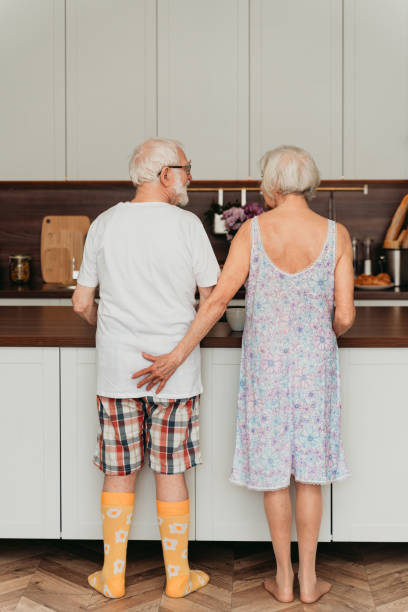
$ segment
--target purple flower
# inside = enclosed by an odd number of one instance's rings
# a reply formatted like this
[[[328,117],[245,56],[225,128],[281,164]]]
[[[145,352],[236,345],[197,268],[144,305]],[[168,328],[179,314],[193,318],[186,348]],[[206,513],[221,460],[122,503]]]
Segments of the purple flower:
[[[243,208],[244,211],[247,219],[249,219],[259,215],[260,214],[264,212],[262,206],[257,202],[251,202],[246,204]]]
[[[235,207],[235,206],[228,209],[223,213],[221,218],[225,221],[225,223],[227,230],[237,230],[242,224],[246,219],[245,210],[241,207]]]

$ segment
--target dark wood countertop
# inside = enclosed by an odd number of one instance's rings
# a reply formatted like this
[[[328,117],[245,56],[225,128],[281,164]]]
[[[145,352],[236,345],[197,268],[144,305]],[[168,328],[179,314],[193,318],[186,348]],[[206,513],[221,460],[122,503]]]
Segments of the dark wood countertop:
[[[0,346],[21,347],[95,347],[95,329],[73,313],[71,307],[37,306],[1,306],[0,311]],[[339,347],[401,347],[408,348],[408,307],[398,306],[386,307],[358,307],[356,321],[352,329],[339,339]],[[201,343],[201,347],[213,347],[236,348],[241,346],[242,332],[231,332],[228,323],[218,323]]]
[[[45,284],[15,286],[11,285],[6,285],[0,288],[0,298],[18,298],[23,300],[29,298],[72,298],[73,289],[57,284]],[[356,300],[408,300],[408,287],[404,287],[385,290],[372,291],[366,290],[356,290],[354,296]],[[245,299],[245,289],[241,288],[234,297],[234,299]]]

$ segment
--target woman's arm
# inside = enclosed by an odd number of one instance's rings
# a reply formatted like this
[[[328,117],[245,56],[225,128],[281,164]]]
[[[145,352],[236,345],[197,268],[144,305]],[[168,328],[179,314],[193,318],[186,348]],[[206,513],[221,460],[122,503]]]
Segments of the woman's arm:
[[[338,229],[337,240],[337,251],[339,256],[335,270],[334,281],[334,287],[335,309],[333,324],[334,331],[337,337],[345,333],[353,324],[355,318],[354,295],[354,275],[351,239],[347,230],[343,225],[337,224]]]
[[[226,309],[230,300],[244,283],[248,275],[250,258],[251,242],[251,224],[248,220],[241,227],[231,244],[228,256],[217,285],[202,305],[185,336],[171,352],[165,355],[154,356],[143,353],[144,358],[153,362],[151,366],[134,373],[132,378],[145,377],[138,383],[137,388],[147,385],[146,389],[149,390],[158,384],[157,393],[161,391],[170,377],[181,363],[185,360],[195,347],[221,317]]]

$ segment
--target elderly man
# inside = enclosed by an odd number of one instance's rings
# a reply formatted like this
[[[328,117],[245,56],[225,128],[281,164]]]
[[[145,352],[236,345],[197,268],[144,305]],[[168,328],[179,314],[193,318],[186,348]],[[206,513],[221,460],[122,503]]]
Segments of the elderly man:
[[[189,499],[184,477],[184,471],[201,463],[199,440],[199,396],[202,390],[199,347],[194,351],[167,384],[166,392],[157,396],[140,390],[131,374],[147,365],[152,356],[171,351],[184,335],[195,316],[195,292],[198,285],[201,303],[210,295],[219,275],[219,267],[202,223],[197,216],[180,208],[188,203],[187,186],[191,178],[191,166],[179,144],[171,140],[152,138],[138,147],[130,160],[130,176],[137,189],[134,200],[119,203],[98,216],[91,225],[87,238],[77,286],[73,298],[74,311],[97,328],[97,406],[100,424],[94,462],[105,475],[101,501],[105,555],[103,569],[88,577],[91,586],[108,597],[118,598],[124,595],[127,540],[132,518],[136,475],[143,465],[145,451],[156,480],[157,511],[166,569],[166,594],[171,597],[182,597],[206,585],[210,578],[203,571],[189,569],[188,557]],[[99,308],[94,298],[98,283],[100,294]]]

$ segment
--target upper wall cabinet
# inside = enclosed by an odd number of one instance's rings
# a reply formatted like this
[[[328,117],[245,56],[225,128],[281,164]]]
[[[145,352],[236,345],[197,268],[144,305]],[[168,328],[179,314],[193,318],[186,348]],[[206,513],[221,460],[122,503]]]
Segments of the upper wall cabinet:
[[[192,174],[194,179],[247,179],[249,173],[248,150],[248,0],[158,0],[158,132],[160,136],[179,139],[184,145],[187,154],[193,161]]]
[[[0,118],[1,145],[0,150],[0,180],[56,180],[65,178],[65,50],[64,33],[65,21],[64,0],[44,0],[37,2],[30,0],[0,0],[0,77],[1,81]]]
[[[312,154],[319,167],[322,178],[329,179],[341,178],[342,172],[342,0],[252,0],[250,18],[250,72],[251,76],[250,91],[251,177],[259,177],[259,159],[265,151],[283,144],[296,145],[304,148]]]
[[[119,3],[114,0],[66,0],[67,14],[67,179],[128,179],[128,161],[134,147],[146,138],[156,135],[156,3],[151,0],[123,0]]]
[[[397,179],[406,178],[408,173],[408,0],[344,0],[344,144],[345,178],[380,179]]]

